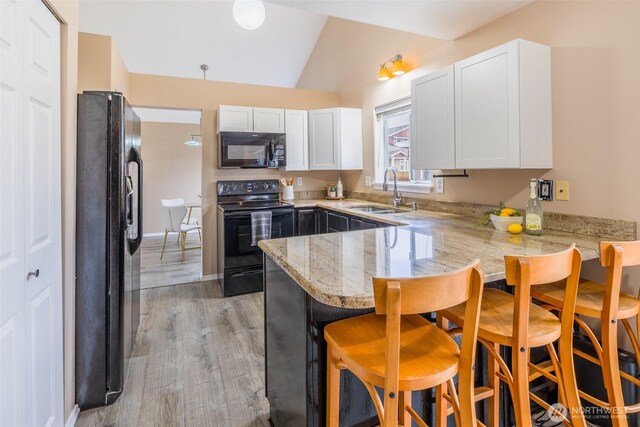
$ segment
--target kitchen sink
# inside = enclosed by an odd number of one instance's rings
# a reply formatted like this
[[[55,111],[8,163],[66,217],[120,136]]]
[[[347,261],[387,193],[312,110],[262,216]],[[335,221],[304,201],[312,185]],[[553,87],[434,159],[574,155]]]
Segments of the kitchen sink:
[[[404,210],[395,208],[388,207],[374,206],[357,206],[355,207],[351,207],[350,209],[358,211],[363,212],[378,214],[388,214],[395,213],[404,212]]]

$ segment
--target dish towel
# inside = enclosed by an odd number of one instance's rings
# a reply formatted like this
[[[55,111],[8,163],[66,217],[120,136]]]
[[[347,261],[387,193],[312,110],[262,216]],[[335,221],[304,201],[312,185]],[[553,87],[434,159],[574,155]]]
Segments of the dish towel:
[[[271,239],[272,218],[272,211],[258,211],[256,212],[251,212],[251,246],[256,246],[260,240]]]

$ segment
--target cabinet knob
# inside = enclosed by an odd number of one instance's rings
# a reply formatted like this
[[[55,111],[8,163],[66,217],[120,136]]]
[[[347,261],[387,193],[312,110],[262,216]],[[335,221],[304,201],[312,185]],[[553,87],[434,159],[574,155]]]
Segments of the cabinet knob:
[[[27,280],[29,280],[32,276],[38,278],[40,274],[39,269],[34,270],[36,271],[29,272],[27,276]]]

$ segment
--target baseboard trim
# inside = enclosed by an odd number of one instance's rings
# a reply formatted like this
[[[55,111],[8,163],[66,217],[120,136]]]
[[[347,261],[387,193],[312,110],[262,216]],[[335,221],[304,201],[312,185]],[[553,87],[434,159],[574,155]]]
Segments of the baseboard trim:
[[[201,276],[201,281],[207,281],[220,279],[222,276],[222,274],[215,274],[211,275],[205,275]]]
[[[71,427],[75,426],[77,420],[80,412],[79,406],[76,404],[73,408],[65,424],[65,427]]]

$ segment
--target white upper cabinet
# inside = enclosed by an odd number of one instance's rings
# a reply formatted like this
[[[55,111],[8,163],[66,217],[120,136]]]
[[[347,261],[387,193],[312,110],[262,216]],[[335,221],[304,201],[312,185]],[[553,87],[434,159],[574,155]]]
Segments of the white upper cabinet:
[[[285,110],[281,109],[265,108],[253,108],[253,132],[278,133],[285,133]]]
[[[454,67],[452,65],[443,69],[412,81],[411,94],[412,99],[411,120],[411,160],[413,169],[455,169],[454,86]]]
[[[285,133],[285,115],[283,109],[264,108],[237,106],[220,105],[218,112],[218,132],[223,131],[246,132]]]
[[[218,131],[252,132],[254,125],[254,111],[253,107],[230,106],[220,105],[218,113]]]
[[[455,93],[456,167],[476,169],[501,168],[552,168],[551,88],[550,47],[522,40],[515,40],[459,62],[455,64]]]
[[[518,39],[468,58],[442,70],[412,81],[412,156],[414,169],[476,169],[531,168],[547,169],[552,167],[552,124],[550,47]]]
[[[309,170],[355,170],[363,168],[362,132],[362,114],[360,109],[344,108],[330,108],[332,109],[313,110],[309,111]]]
[[[285,110],[286,155],[286,170],[290,171],[309,170],[309,165],[308,125],[308,114],[306,110]]]

